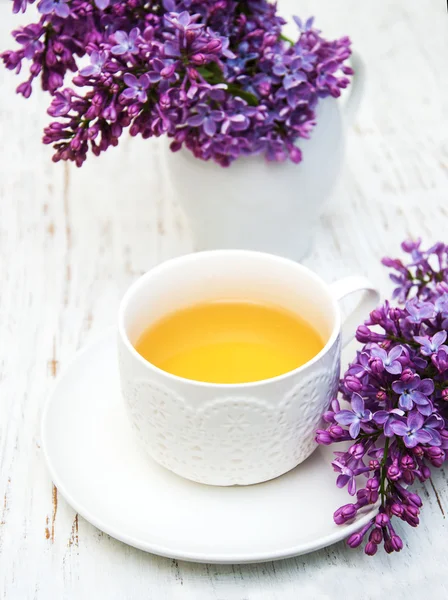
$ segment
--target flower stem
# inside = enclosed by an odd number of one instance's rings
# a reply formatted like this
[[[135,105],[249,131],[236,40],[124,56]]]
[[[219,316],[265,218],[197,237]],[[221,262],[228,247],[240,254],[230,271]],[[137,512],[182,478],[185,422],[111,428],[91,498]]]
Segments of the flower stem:
[[[279,39],[283,41],[288,42],[292,47],[294,44],[294,42],[289,38],[283,34],[280,34]]]
[[[386,438],[384,450],[383,458],[381,462],[380,489],[381,501],[381,505],[384,506],[385,486],[386,474],[386,470],[385,466],[387,461],[389,445],[389,438]]]

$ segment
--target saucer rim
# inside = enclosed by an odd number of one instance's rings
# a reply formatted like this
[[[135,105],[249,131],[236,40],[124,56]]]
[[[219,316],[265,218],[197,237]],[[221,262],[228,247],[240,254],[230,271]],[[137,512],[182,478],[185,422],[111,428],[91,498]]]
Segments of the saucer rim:
[[[117,328],[113,327],[99,334],[82,348],[76,352],[72,359],[61,370],[57,376],[47,397],[42,414],[40,431],[41,435],[41,445],[46,464],[52,480],[57,489],[72,508],[87,521],[97,528],[113,538],[137,549],[166,558],[190,562],[216,564],[244,564],[270,562],[294,557],[313,552],[329,546],[339,542],[361,529],[377,513],[377,507],[373,507],[353,522],[341,526],[339,530],[310,542],[303,543],[280,550],[270,552],[233,554],[229,553],[204,553],[180,551],[163,545],[149,543],[142,539],[123,533],[118,529],[105,523],[101,518],[94,515],[82,503],[77,501],[65,486],[63,474],[60,474],[54,465],[47,447],[48,416],[57,395],[58,389],[65,377],[73,366],[81,357],[114,333],[117,334]]]

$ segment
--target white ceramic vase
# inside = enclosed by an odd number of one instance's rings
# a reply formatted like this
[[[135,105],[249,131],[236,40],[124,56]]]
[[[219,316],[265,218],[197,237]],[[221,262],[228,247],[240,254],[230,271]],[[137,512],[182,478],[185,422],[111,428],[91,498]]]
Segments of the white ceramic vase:
[[[261,156],[243,157],[233,162],[230,167],[224,168],[212,161],[198,160],[187,148],[173,154],[166,143],[165,154],[167,172],[175,197],[184,210],[189,221],[197,250],[221,249],[247,249],[268,252],[299,260],[308,252],[321,210],[334,187],[343,161],[344,151],[344,129],[351,121],[358,107],[362,94],[364,69],[359,57],[353,56],[355,74],[348,92],[348,98],[340,101],[330,97],[320,101],[317,108],[317,123],[309,140],[300,140],[299,145],[303,152],[303,161],[298,165],[289,161],[282,163],[268,162]]]

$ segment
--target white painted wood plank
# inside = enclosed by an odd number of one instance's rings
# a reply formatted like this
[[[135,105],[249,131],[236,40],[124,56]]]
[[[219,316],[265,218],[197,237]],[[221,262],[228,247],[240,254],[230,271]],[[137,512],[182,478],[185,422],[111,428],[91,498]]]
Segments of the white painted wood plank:
[[[50,163],[51,151],[40,144],[41,131],[46,121],[47,98],[37,92],[27,103],[11,93],[18,80],[1,70],[0,112],[0,595],[8,600],[65,598],[227,600],[286,600],[299,598],[382,598],[391,590],[396,598],[412,598],[431,593],[434,598],[446,597],[446,554],[448,494],[446,475],[441,470],[425,488],[421,527],[405,531],[406,547],[399,556],[377,555],[373,560],[340,544],[305,557],[265,565],[221,566],[192,565],[151,556],[116,542],[77,516],[51,485],[40,450],[39,420],[46,395],[59,368],[92,336],[112,324],[121,294],[130,282],[154,263],[192,248],[185,217],[172,206],[155,144],[129,139],[103,157],[89,162],[82,170]],[[285,13],[317,14],[320,27],[330,35],[350,34],[366,63],[369,77],[368,93],[348,142],[346,164],[337,193],[321,220],[313,252],[305,261],[330,281],[353,271],[370,275],[386,294],[391,288],[378,259],[385,254],[396,254],[402,237],[421,234],[429,241],[446,237],[448,209],[447,195],[448,151],[447,137],[448,81],[445,62],[448,51],[447,16],[441,0],[395,0],[385,3],[351,0],[303,0],[298,8],[294,0],[279,2]],[[27,18],[10,15],[10,3],[0,0],[0,47],[9,47],[8,31]],[[82,415],[73,442],[82,439]]]

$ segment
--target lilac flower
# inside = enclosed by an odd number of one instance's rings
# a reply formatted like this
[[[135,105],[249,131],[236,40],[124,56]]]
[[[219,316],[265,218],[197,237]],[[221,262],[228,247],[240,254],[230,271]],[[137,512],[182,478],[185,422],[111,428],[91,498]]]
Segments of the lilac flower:
[[[363,541],[364,536],[371,527],[371,523],[369,521],[360,531],[353,534],[347,539],[347,543],[351,548],[355,548],[359,546]]]
[[[163,50],[163,56],[167,58],[181,58],[181,48],[179,40],[175,39],[173,40],[168,40],[164,43]]]
[[[443,373],[448,370],[448,349],[444,346],[440,346],[436,354],[435,352],[431,357],[431,360],[440,373]]]
[[[412,379],[406,382],[401,380],[392,382],[392,388],[394,392],[400,395],[399,402],[399,407],[404,410],[408,411],[412,409],[414,405],[417,405],[417,410],[422,414],[428,416],[432,411],[432,405],[429,397],[434,391],[434,381],[428,378],[421,381],[419,376],[415,375]]]
[[[353,404],[358,402],[356,391],[363,400],[363,409],[371,411],[372,419],[360,425],[355,441],[348,452],[335,452],[336,458],[332,464],[338,475],[336,482],[338,486],[349,485],[351,494],[356,488],[355,476],[364,471],[369,478],[365,486],[356,492],[356,503],[342,507],[335,512],[334,518],[337,525],[356,518],[359,509],[380,500],[379,514],[348,540],[350,547],[358,547],[367,535],[366,552],[373,555],[381,541],[386,552],[399,552],[403,547],[403,542],[393,528],[391,518],[399,518],[413,527],[419,524],[419,511],[422,505],[422,499],[408,488],[415,480],[424,481],[431,476],[431,467],[441,467],[445,462],[448,449],[448,431],[444,428],[448,413],[448,387],[447,383],[448,359],[448,347],[445,343],[448,337],[448,245],[438,243],[428,250],[423,250],[420,240],[403,244],[403,249],[411,255],[412,263],[405,265],[398,259],[384,259],[383,264],[399,273],[396,283],[400,286],[398,296],[404,304],[404,308],[393,307],[388,302],[371,313],[365,324],[359,327],[357,337],[364,345],[348,369],[341,383],[343,398]],[[349,432],[332,435],[332,431],[339,427],[350,426],[353,418],[345,415],[358,411],[341,411],[339,402],[333,401],[331,410],[325,413],[327,429],[320,432],[319,439],[328,445],[342,440]],[[370,480],[382,483],[381,490],[376,482],[372,490]],[[368,455],[368,466],[364,468],[364,457]]]
[[[120,56],[128,53],[133,54],[140,52],[139,51],[136,43],[141,31],[137,28],[133,28],[129,34],[129,35],[124,31],[116,31],[114,37],[117,44],[111,48],[112,54]]]
[[[172,61],[168,60],[162,60],[155,58],[152,63],[152,70],[148,72],[151,83],[157,83],[164,79],[172,83],[176,81],[177,77],[175,72],[176,68],[176,63]]]
[[[413,287],[413,281],[409,277],[407,269],[403,268],[398,270],[398,274],[396,273],[391,273],[389,276],[392,281],[397,285],[392,295],[392,298],[397,300],[402,303],[407,299]],[[383,264],[386,264],[383,258]]]
[[[421,345],[420,352],[425,356],[430,356],[435,353],[441,348],[444,350],[448,351],[448,347],[443,345],[447,338],[447,331],[443,330],[436,333],[432,338],[428,336],[414,336],[414,340]]]
[[[330,59],[317,66],[317,71],[318,75],[316,81],[318,92],[322,89],[325,96],[328,92],[329,89],[332,96],[337,97],[340,95],[340,88],[348,84],[348,80],[340,80],[336,75],[332,74],[337,71],[338,67],[337,63]]]
[[[380,410],[373,414],[373,419],[375,423],[379,425],[383,425],[384,435],[387,437],[391,437],[395,434],[391,426],[394,421],[399,420],[398,417],[404,416],[404,411],[399,409],[391,409],[390,411]]]
[[[210,137],[216,134],[217,130],[217,123],[221,122],[224,118],[224,115],[222,111],[211,109],[209,105],[196,105],[196,114],[188,118],[187,124],[194,127],[198,127],[202,126],[205,134]]]
[[[318,444],[325,445],[330,445],[335,441],[329,432],[325,430],[320,429],[316,431],[316,441]]]
[[[343,383],[345,388],[350,392],[358,392],[358,393],[362,390],[363,386],[363,384],[361,380],[357,377],[353,375],[349,374],[347,374],[344,378],[344,379]]]
[[[347,458],[345,453],[336,460],[331,463],[336,472],[340,473],[335,484],[340,488],[347,486],[349,494],[353,496],[356,492],[356,477],[361,474],[369,471],[369,468],[365,466],[361,460],[353,460],[351,456]]]
[[[422,241],[421,237],[414,240],[410,239],[402,242],[401,247],[407,253],[411,254],[414,263],[418,264],[424,259],[424,255],[421,251],[420,248]]]
[[[334,515],[334,519],[337,524],[343,524],[351,521],[355,518],[357,513],[357,509],[356,505],[352,504],[348,504],[339,508]]]
[[[221,128],[221,133],[226,134],[229,130],[238,131],[244,131],[251,125],[250,117],[255,115],[256,111],[254,108],[248,106],[246,102],[238,98],[235,98],[232,108],[226,112]]]
[[[362,352],[357,356],[357,361],[350,366],[346,374],[352,375],[356,377],[361,377],[365,375],[371,371],[369,363],[370,354],[366,352]]]
[[[41,25],[30,25],[20,29],[15,35],[15,40],[23,46],[24,55],[27,59],[31,60],[37,52],[40,52],[44,48],[44,44],[41,39],[44,32],[45,31]]]
[[[361,424],[366,423],[372,420],[372,412],[365,408],[365,402],[359,394],[353,392],[351,403],[352,410],[343,410],[336,414],[335,417],[336,422],[342,425],[348,425],[350,434],[353,439],[356,439],[360,431]]]
[[[354,495],[356,491],[356,487],[355,474],[351,468],[343,464],[338,461],[333,461],[332,465],[333,465],[335,471],[339,472],[340,474],[337,479],[336,485],[341,488],[348,484],[348,491],[350,495]]]
[[[69,0],[42,0],[38,5],[38,9],[40,13],[45,15],[53,13],[62,18],[67,18],[70,13],[70,9],[68,5]]]
[[[434,305],[430,303],[422,303],[416,297],[406,303],[405,306],[409,314],[408,321],[415,323],[421,323],[422,320],[428,319],[433,317],[435,312],[434,309]]]
[[[435,312],[443,317],[441,318],[447,318],[448,316],[448,293],[444,293],[438,297],[435,301],[434,306]],[[447,326],[443,323],[442,322],[442,327],[446,327]]]
[[[388,353],[383,348],[377,347],[373,347],[371,350],[371,356],[379,360],[386,371],[391,374],[398,374],[402,372],[402,367],[401,363],[397,359],[402,355],[403,351],[402,346],[396,346]]]
[[[406,421],[395,421],[391,424],[391,428],[394,433],[395,434],[403,437],[403,441],[408,448],[414,448],[417,444],[429,442],[432,438],[431,434],[423,429],[424,422],[424,418],[418,411],[414,411],[409,414]]]
[[[387,471],[387,475],[388,479],[392,481],[396,481],[399,480],[402,476],[402,471],[399,466],[397,458],[395,458],[392,463],[388,467]]]
[[[231,51],[229,47],[230,45],[230,41],[227,37],[221,36],[220,35],[219,39],[221,43],[221,52],[224,57],[231,60],[236,58],[236,57],[235,53]]]
[[[300,57],[292,59],[289,57],[277,56],[272,70],[275,75],[283,78],[283,87],[288,90],[307,80],[306,75],[301,70],[302,62]]]
[[[341,410],[339,401],[335,398],[335,399],[331,401],[330,408],[330,410],[326,411],[323,416],[323,418],[326,422],[331,423],[333,422],[335,414],[339,412]]]
[[[433,446],[426,450],[425,455],[430,461],[433,466],[440,467],[442,466],[446,458],[446,454],[443,449],[437,446]]]
[[[423,430],[431,435],[431,440],[428,442],[435,446],[440,446],[442,443],[442,439],[439,430],[443,429],[444,425],[444,419],[439,414],[435,413],[430,416],[424,423]]]
[[[308,81],[308,77],[302,67],[302,59],[300,56],[292,59],[286,56],[282,61],[278,60],[273,68],[273,73],[278,76],[282,77],[281,84],[282,86],[277,93],[277,99],[286,99],[290,108],[296,108],[298,104],[308,96],[309,89],[307,85],[301,85]]]
[[[399,298],[400,301],[407,298],[411,290],[416,290],[416,294],[419,299],[428,300],[435,299],[443,293],[448,291],[442,287],[447,283],[443,280],[446,276],[448,267],[448,246],[443,244],[437,244],[426,251],[421,250],[421,239],[414,241],[410,240],[403,242],[402,246],[403,250],[411,255],[412,262],[405,267],[401,261],[397,261],[398,264],[388,263],[390,267],[396,269],[398,275],[394,272],[389,276],[399,285],[394,292],[394,296]],[[433,267],[429,266],[432,261]],[[436,266],[434,262],[438,263]]]
[[[28,98],[38,77],[44,90],[58,97],[50,107],[53,118],[65,117],[61,127],[54,121],[45,130],[44,141],[55,146],[55,161],[70,160],[81,166],[90,152],[97,155],[116,144],[125,129],[145,138],[168,134],[174,151],[184,146],[200,159],[212,159],[225,167],[240,156],[263,154],[267,160],[300,162],[303,156],[297,141],[311,136],[316,120],[316,109],[320,98],[333,95],[346,86],[351,69],[345,63],[350,54],[350,39],[326,40],[314,26],[311,19],[298,24],[301,31],[292,44],[283,40],[281,31],[285,21],[279,16],[276,6],[266,0],[249,1],[242,12],[240,3],[211,0],[171,0],[142,4],[133,0],[95,0],[91,2],[63,0],[40,0],[38,6],[43,18],[36,24],[27,26],[15,34],[20,49],[3,53],[2,60],[7,68],[20,73],[25,59],[31,60],[29,74],[16,90]],[[63,84],[68,75],[80,89],[68,112]],[[24,10],[32,0],[13,0],[13,11]],[[136,101],[144,97],[147,76],[152,84],[148,102]],[[91,65],[78,67],[85,55],[90,55]],[[141,83],[128,85],[124,78],[131,75]]]
[[[148,95],[147,91],[150,85],[150,80],[149,75],[145,74],[137,78],[134,74],[125,74],[123,80],[124,78],[124,83],[128,86],[122,93],[123,97],[129,100],[136,99],[143,104],[147,99]]]
[[[90,65],[80,70],[80,75],[84,77],[97,77],[102,71],[107,59],[107,53],[104,51],[93,51],[90,57],[91,63]]]
[[[20,12],[26,13],[25,12],[28,5],[28,0],[14,0],[13,5],[13,13],[16,14]]]
[[[50,115],[55,117],[59,117],[67,115],[70,111],[72,107],[72,96],[74,95],[73,90],[67,89],[60,92],[56,92],[50,107],[48,111]]]
[[[192,18],[188,11],[184,11],[180,13],[173,12],[165,15],[165,22],[181,32],[184,33],[189,30],[194,31],[199,29],[203,26],[194,22],[198,20],[199,14]]]
[[[293,19],[301,32],[308,32],[312,30],[314,21],[314,17],[309,17],[306,21],[302,21],[299,17],[293,15]]]

